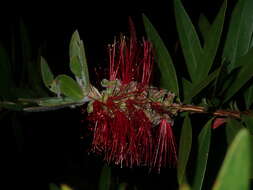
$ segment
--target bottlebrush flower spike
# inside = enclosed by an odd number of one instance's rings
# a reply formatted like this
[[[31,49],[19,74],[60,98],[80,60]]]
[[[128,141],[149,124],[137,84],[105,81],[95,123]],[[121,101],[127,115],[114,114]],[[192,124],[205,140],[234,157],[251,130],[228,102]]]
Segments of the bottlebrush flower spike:
[[[151,43],[144,39],[139,43],[136,36],[134,26],[130,19],[130,39],[122,35],[118,41],[115,40],[113,44],[109,46],[109,80],[103,79],[102,86],[106,89],[101,92],[99,92],[94,88],[90,94],[91,101],[88,107],[88,115],[93,133],[93,139],[91,151],[104,157],[105,161],[121,166],[131,167],[138,166],[143,166],[160,171],[160,168],[169,165],[174,165],[176,161],[176,147],[173,135],[172,128],[173,116],[177,114],[177,110],[169,108],[173,104],[175,95],[173,93],[150,86],[150,82],[154,60]]]
[[[160,168],[162,167],[166,167],[168,163],[172,165],[175,165],[177,160],[176,152],[176,148],[175,141],[172,129],[172,122],[167,120],[168,119],[162,119],[160,123],[157,135],[156,142],[156,146],[153,160],[152,167],[158,169],[158,172],[160,172]]]

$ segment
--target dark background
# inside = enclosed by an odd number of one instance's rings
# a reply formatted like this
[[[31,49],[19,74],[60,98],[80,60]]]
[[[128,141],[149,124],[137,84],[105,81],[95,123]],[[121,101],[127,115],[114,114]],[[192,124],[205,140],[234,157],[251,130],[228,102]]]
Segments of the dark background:
[[[68,72],[68,46],[72,34],[77,28],[85,44],[90,73],[93,81],[97,80],[93,69],[99,65],[105,66],[107,61],[107,44],[112,42],[115,36],[122,32],[127,34],[128,28],[128,17],[131,16],[136,25],[137,32],[140,37],[145,35],[142,23],[141,13],[146,14],[157,29],[165,41],[169,51],[173,51],[177,40],[176,29],[173,10],[173,1],[158,0],[149,2],[141,0],[142,1],[85,1],[77,3],[72,1],[56,4],[35,1],[25,6],[16,4],[6,7],[1,7],[3,11],[0,16],[0,41],[7,49],[11,47],[10,40],[11,32],[18,33],[18,25],[21,19],[26,26],[35,52],[40,48],[44,56],[56,74]],[[1,154],[4,159],[2,166],[6,168],[3,172],[5,177],[4,181],[9,189],[23,188],[28,189],[47,189],[49,183],[69,183],[77,189],[95,189],[103,162],[100,158],[93,155],[88,155],[87,150],[90,141],[90,137],[86,130],[85,116],[81,112],[81,108],[73,110],[65,109],[58,111],[42,113],[27,113],[15,112],[0,121],[3,142],[3,150]],[[113,167],[114,181],[126,181],[132,186],[136,185],[140,189],[161,189],[165,187],[175,189],[176,185],[176,173],[174,169],[165,170],[158,174],[154,174],[142,169],[120,169]],[[195,25],[201,12],[204,13],[212,21],[222,2],[221,0],[209,1],[186,0],[182,2]]]

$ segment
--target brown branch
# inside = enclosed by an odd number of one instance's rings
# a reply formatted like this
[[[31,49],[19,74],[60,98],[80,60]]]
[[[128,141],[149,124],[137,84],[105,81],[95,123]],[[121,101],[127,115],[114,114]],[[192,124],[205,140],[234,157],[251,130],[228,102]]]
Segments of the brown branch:
[[[172,107],[177,109],[181,112],[199,113],[207,114],[211,114],[215,116],[226,117],[232,117],[238,119],[240,119],[242,114],[244,114],[248,115],[251,113],[247,111],[244,112],[228,110],[221,110],[221,109],[211,112],[206,110],[206,108],[201,106],[187,105],[173,105]]]

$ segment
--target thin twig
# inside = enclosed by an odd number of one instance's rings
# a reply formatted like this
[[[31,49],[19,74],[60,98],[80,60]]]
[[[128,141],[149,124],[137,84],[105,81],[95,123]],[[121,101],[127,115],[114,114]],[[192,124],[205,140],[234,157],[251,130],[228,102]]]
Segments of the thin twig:
[[[187,105],[172,105],[172,107],[177,109],[181,112],[187,112],[196,113],[200,113],[211,114],[215,116],[226,117],[231,117],[235,118],[240,119],[242,114],[249,114],[249,112],[244,112],[228,110],[221,110],[221,109],[211,112],[206,110],[206,108],[201,106]]]

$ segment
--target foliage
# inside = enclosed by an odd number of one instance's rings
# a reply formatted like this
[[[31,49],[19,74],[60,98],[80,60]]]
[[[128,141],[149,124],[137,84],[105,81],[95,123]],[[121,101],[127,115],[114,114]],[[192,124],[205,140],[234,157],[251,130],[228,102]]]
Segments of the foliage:
[[[228,33],[224,45],[221,43],[224,34],[222,33],[225,20],[227,1],[225,0],[213,22],[209,23],[208,19],[202,14],[199,20],[199,29],[203,42],[203,44],[198,35],[198,31],[193,25],[180,0],[174,0],[174,8],[179,39],[186,65],[190,78],[186,79],[178,75],[176,80],[173,75],[168,75],[166,69],[168,65],[174,70],[172,60],[167,58],[166,64],[159,64],[160,68],[161,76],[166,75],[168,81],[178,81],[183,84],[179,90],[184,103],[195,103],[200,105],[204,104],[207,110],[226,108],[229,109],[238,110],[237,103],[243,101],[244,105],[240,104],[240,109],[247,109],[251,108],[252,102],[251,91],[253,84],[249,83],[253,73],[252,63],[253,57],[251,47],[251,43],[253,31],[253,16],[250,10],[253,6],[253,2],[249,0],[239,0],[234,9],[231,17],[229,23]],[[216,182],[213,189],[249,189],[249,177],[252,171],[248,170],[250,163],[249,145],[251,140],[248,132],[240,132],[242,128],[248,127],[251,129],[251,116],[243,116],[245,122],[236,120],[231,118],[227,119],[226,129],[228,144],[232,142],[235,136],[246,135],[248,139],[240,145],[247,147],[242,153],[231,153],[238,139],[234,139],[218,178],[220,182]],[[197,163],[193,185],[193,189],[201,189],[204,177],[210,145],[210,131],[212,120],[210,120],[203,129],[209,130],[209,133],[203,131],[199,134],[198,143]],[[191,135],[191,122],[187,114],[181,133],[179,152],[178,175],[178,182],[184,189],[183,184],[187,182],[186,177],[186,170],[192,138]],[[148,38],[155,44],[158,57],[160,56],[159,52],[162,47],[166,54],[170,55],[167,50],[154,27],[144,14],[143,18]],[[248,160],[246,161],[248,165],[244,167],[247,171],[243,180],[235,178],[231,179],[233,169],[226,166],[229,159],[236,160],[235,162],[242,162],[243,158],[235,158],[238,154],[244,155]],[[232,180],[234,184],[221,180],[220,176]],[[213,91],[210,97],[207,93]],[[167,88],[172,89],[168,85]],[[244,94],[243,98],[240,94]],[[235,169],[237,165],[233,165]],[[240,170],[239,167],[236,171]]]

